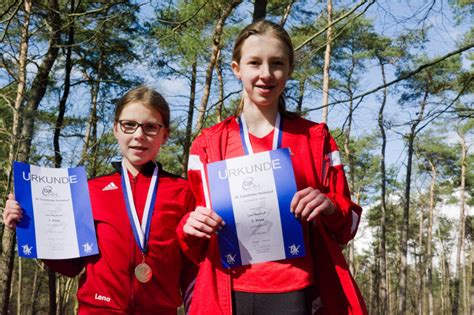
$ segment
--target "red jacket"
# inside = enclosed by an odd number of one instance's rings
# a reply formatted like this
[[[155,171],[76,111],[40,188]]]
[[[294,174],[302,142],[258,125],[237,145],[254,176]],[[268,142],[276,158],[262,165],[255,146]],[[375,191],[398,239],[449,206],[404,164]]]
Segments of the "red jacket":
[[[81,276],[77,293],[80,314],[176,314],[176,310],[182,303],[181,292],[185,293],[194,279],[197,269],[181,252],[176,236],[175,230],[181,218],[195,207],[195,201],[186,181],[164,171],[160,168],[156,201],[151,223],[146,262],[152,269],[153,279],[144,284],[137,281],[134,275],[134,267],[142,261],[142,254],[135,240],[129,220],[123,196],[119,163],[116,167],[118,172],[89,180],[89,190],[99,249],[98,255],[68,260],[46,260],[45,263],[55,271],[70,277],[77,276],[85,266],[85,271]],[[143,209],[154,165],[150,163],[131,183],[134,200],[138,211]]]
[[[312,236],[310,240],[314,259],[314,281],[316,288],[313,310],[320,314],[367,314],[363,298],[349,270],[340,248],[355,236],[362,209],[350,200],[350,194],[336,144],[330,135],[325,124],[319,124],[300,118],[283,118],[283,139],[287,138],[286,143],[292,143],[289,147],[293,155],[292,162],[304,166],[306,181],[309,185],[323,191],[336,205],[336,213],[329,216],[319,215],[311,228]],[[220,314],[227,315],[232,313],[230,270],[225,269],[221,266],[217,237],[213,237],[208,241],[184,235],[182,228],[188,216],[183,218],[177,230],[179,242],[184,252],[200,266],[194,290],[190,314]],[[189,166],[189,180],[198,204],[205,206],[210,204],[206,199],[207,185],[203,185],[202,178],[206,171],[206,163],[222,160],[226,155],[226,151],[232,139],[239,136],[239,128],[232,117],[204,131],[194,142],[191,151]]]

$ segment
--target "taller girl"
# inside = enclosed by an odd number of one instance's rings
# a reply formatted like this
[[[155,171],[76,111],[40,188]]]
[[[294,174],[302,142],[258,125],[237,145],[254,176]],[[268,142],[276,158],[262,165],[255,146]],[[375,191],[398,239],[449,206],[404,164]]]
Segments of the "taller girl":
[[[336,144],[325,125],[311,122],[285,110],[283,91],[294,67],[294,54],[290,37],[282,27],[269,21],[260,21],[249,25],[242,30],[235,41],[232,65],[233,72],[243,85],[242,102],[235,116],[205,130],[193,143],[189,164],[189,178],[199,206],[183,220],[177,232],[183,250],[192,259],[201,265],[195,286],[190,314],[366,314],[365,304],[340,249],[355,236],[362,209],[350,200],[350,195]],[[255,264],[225,270],[221,265],[216,232],[225,224],[216,212],[210,208],[205,177],[207,163],[259,152],[281,148],[290,148],[297,190],[291,203],[291,212],[301,220],[307,253],[306,257]]]

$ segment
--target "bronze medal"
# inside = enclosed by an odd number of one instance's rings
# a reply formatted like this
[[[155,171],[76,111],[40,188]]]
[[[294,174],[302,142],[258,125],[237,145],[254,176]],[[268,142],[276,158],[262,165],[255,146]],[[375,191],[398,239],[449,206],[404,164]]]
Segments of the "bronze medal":
[[[151,182],[149,186],[145,205],[143,213],[142,222],[140,223],[135,206],[134,199],[132,192],[128,171],[123,160],[122,161],[122,176],[121,176],[123,192],[128,215],[135,239],[142,253],[142,262],[135,267],[134,271],[136,279],[141,283],[146,283],[150,281],[152,277],[152,269],[145,261],[145,254],[147,250],[147,246],[150,230],[150,225],[155,203],[154,201],[156,196],[158,185],[158,166],[155,164]]]
[[[146,283],[151,280],[152,276],[152,270],[150,266],[144,262],[142,262],[135,267],[135,276],[139,282],[144,283]]]

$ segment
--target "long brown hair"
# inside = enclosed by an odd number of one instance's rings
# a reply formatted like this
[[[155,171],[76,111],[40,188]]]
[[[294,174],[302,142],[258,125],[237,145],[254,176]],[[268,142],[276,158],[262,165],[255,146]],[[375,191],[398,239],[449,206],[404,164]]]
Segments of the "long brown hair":
[[[290,75],[294,67],[294,48],[290,36],[281,25],[272,22],[267,20],[259,20],[248,25],[243,29],[240,32],[235,40],[232,55],[232,61],[240,64],[242,47],[246,39],[253,35],[260,35],[269,34],[274,36],[278,39],[285,45],[289,63],[290,71]],[[279,96],[278,109],[280,113],[286,116],[294,116],[295,114],[286,110],[286,103],[283,94]],[[235,112],[236,116],[240,115],[243,109],[243,99],[241,99],[240,103]]]

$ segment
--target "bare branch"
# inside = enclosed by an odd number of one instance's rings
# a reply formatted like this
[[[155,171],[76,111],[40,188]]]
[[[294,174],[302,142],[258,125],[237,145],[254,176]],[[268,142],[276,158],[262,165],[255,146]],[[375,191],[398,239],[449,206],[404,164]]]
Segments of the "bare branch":
[[[413,71],[409,72],[386,84],[381,85],[375,88],[364,93],[357,95],[351,99],[354,100],[361,98],[374,93],[384,88],[407,79],[420,72],[425,69],[435,65],[453,56],[457,55],[474,47],[474,43],[472,43],[460,48],[447,54],[432,61],[422,65]],[[330,103],[326,106],[329,106],[347,102],[351,100],[345,99],[347,100],[343,100]],[[321,107],[314,108],[306,110],[305,113],[323,108]]]
[[[3,42],[6,35],[11,22],[16,14],[17,14],[21,6],[22,2],[23,1],[19,1],[17,6],[12,14],[6,19],[2,21],[0,21],[0,24],[7,22],[3,33],[0,38],[0,42]],[[8,12],[13,6],[13,3],[12,6],[8,8],[2,16]]]
[[[471,77],[464,85],[457,95],[452,101],[449,105],[448,105],[442,110],[433,115],[425,124],[416,130],[416,133],[418,133],[427,126],[434,120],[444,113],[448,111],[459,99],[463,94],[465,90],[469,87],[471,82],[474,81],[474,77]]]
[[[95,10],[88,11],[79,13],[71,13],[67,15],[70,17],[77,17],[92,14],[102,13],[103,11],[107,11],[111,8],[115,6],[121,4],[125,4],[129,2],[127,1],[119,1],[121,2],[109,3],[109,4]]]
[[[352,9],[345,14],[338,18],[321,30],[315,34],[310,37],[293,50],[295,51],[295,52],[299,50],[318,36],[324,33],[328,28],[332,27],[350,15],[367,2],[368,1],[364,0],[357,5]],[[368,5],[366,9],[364,10],[367,10],[371,5],[375,3],[375,0],[372,0]]]
[[[12,3],[11,4],[11,5],[3,10],[3,13],[0,14],[0,18],[2,18],[6,15],[7,15],[10,10],[16,5],[17,6],[15,9],[13,14],[5,20],[1,21],[0,22],[0,23],[4,23],[12,18],[16,13],[19,9],[20,6],[21,8],[22,1],[16,1]]]
[[[291,11],[291,9],[295,1],[296,0],[291,0],[286,7],[283,15],[281,20],[280,21],[280,25],[283,27],[285,24],[288,18]]]
[[[181,26],[185,25],[188,21],[192,20],[208,3],[210,1],[206,1],[190,16],[184,20],[175,22],[176,21],[165,20],[157,18],[154,18],[158,21],[164,24],[173,25],[177,25],[173,28],[173,32],[174,31],[178,30]]]

